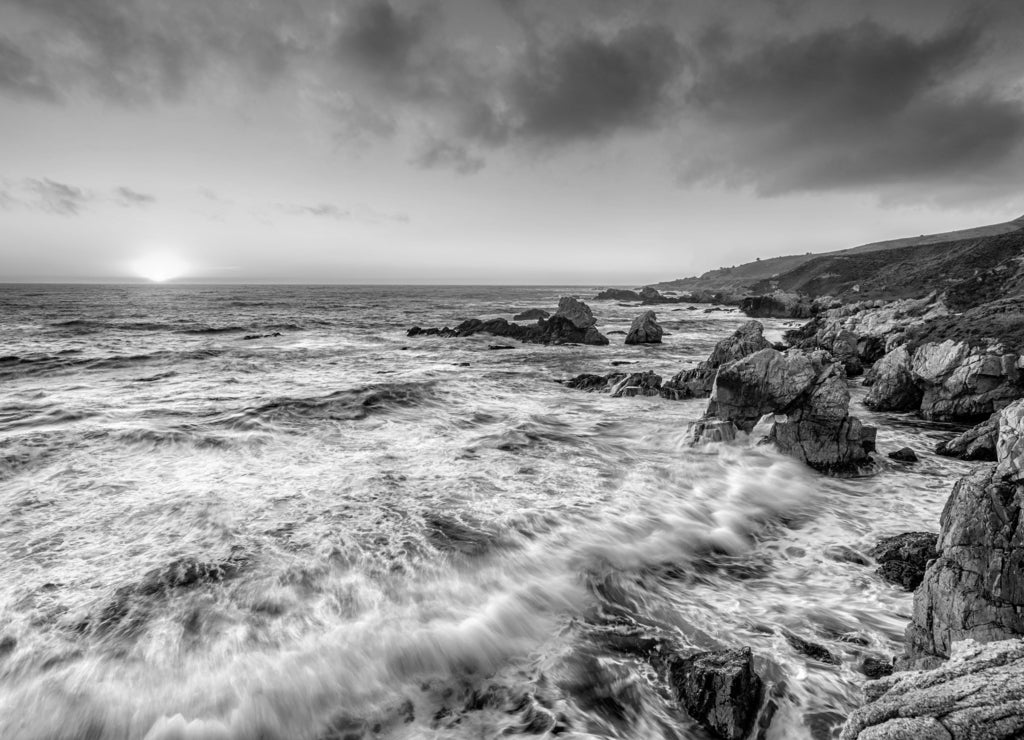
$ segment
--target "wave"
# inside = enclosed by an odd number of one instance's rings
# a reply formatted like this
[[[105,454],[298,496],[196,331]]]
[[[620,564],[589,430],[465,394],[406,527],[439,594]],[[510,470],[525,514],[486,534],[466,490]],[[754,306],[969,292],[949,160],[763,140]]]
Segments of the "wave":
[[[224,354],[227,350],[220,348],[201,348],[182,351],[178,350],[159,350],[154,352],[126,355],[111,355],[103,357],[81,357],[81,350],[67,350],[53,354],[39,354],[24,356],[11,355],[0,358],[0,377],[20,377],[42,375],[70,370],[114,369],[131,367],[159,361],[178,362],[210,359]]]
[[[419,383],[387,383],[337,391],[324,396],[306,397],[282,397],[243,411],[224,421],[232,426],[246,426],[268,424],[281,425],[304,424],[312,420],[323,421],[351,421],[364,419],[375,414],[386,413],[392,410],[419,406],[431,399],[436,384],[432,382]]]

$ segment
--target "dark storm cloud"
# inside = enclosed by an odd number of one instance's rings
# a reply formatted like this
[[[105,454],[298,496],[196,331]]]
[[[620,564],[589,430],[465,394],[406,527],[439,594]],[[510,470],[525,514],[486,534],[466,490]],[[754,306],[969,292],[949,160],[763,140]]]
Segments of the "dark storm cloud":
[[[115,196],[118,203],[123,206],[147,206],[156,202],[156,197],[152,195],[140,192],[127,187],[122,186],[115,189]]]
[[[92,201],[94,197],[91,192],[81,188],[47,179],[30,179],[23,180],[23,188],[30,196],[29,206],[61,215],[76,215]]]
[[[426,16],[421,13],[411,14],[399,14],[387,0],[369,0],[360,3],[351,11],[337,40],[337,52],[343,60],[357,65],[378,75],[401,78],[410,73],[415,51],[421,46],[425,34]]]
[[[59,98],[56,91],[47,77],[38,67],[35,62],[10,40],[0,37],[0,91],[4,91],[17,97],[33,98],[49,102],[54,102]]]
[[[518,132],[526,138],[560,141],[603,136],[623,128],[652,126],[665,109],[672,86],[682,68],[683,51],[675,36],[664,28],[652,26],[633,26],[610,38],[588,35],[572,36],[551,48],[530,51],[526,65],[517,73],[511,87],[511,100],[515,116],[519,119]]]
[[[793,39],[777,39],[738,57],[708,56],[704,73],[689,94],[687,101],[726,136],[717,164],[741,180],[751,178],[762,193],[834,188],[923,180],[982,170],[999,162],[1024,140],[1024,115],[1018,102],[1001,98],[995,89],[964,91],[952,83],[978,60],[983,48],[981,29],[969,26],[919,40],[866,21],[847,28],[825,30]]]

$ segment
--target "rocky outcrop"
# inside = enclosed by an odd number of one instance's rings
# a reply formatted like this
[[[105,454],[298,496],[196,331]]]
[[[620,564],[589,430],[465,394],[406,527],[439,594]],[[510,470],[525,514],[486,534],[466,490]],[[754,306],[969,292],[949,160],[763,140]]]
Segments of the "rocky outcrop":
[[[613,385],[626,377],[626,373],[611,373],[604,375],[600,375],[588,373],[583,373],[563,382],[566,387],[587,392],[595,392],[606,391]]]
[[[611,397],[655,396],[659,396],[662,382],[662,378],[653,372],[648,371],[630,374],[614,383],[610,390]]]
[[[607,345],[609,340],[596,329],[596,320],[586,304],[572,297],[563,297],[555,314],[548,319],[539,319],[535,325],[521,325],[499,318],[487,320],[471,319],[464,321],[454,328],[423,328],[415,326],[406,332],[409,337],[423,336],[466,337],[479,333],[516,339],[523,342],[545,344],[570,344]]]
[[[663,331],[657,320],[655,312],[648,309],[634,319],[625,340],[625,344],[629,345],[661,343]]]
[[[1024,395],[1024,386],[1021,382],[1022,359],[1015,353],[1008,352],[999,344],[972,347],[966,343],[949,340],[941,343],[931,343],[920,346],[913,354],[911,369],[919,386],[923,389],[920,411],[923,418],[935,420],[975,420],[987,417]]]
[[[914,591],[922,582],[928,563],[937,557],[936,545],[938,537],[936,533],[922,532],[909,532],[882,539],[869,553],[880,565],[876,572],[883,579],[908,591]]]
[[[728,740],[740,740],[748,736],[757,717],[764,691],[762,681],[754,670],[752,654],[749,648],[698,653],[689,657],[673,659],[669,665],[669,679],[678,700],[690,715],[718,737]]]
[[[743,358],[761,350],[773,346],[763,337],[763,325],[757,321],[749,321],[736,330],[733,334],[718,342],[706,361],[702,362],[695,368],[679,372],[664,384],[662,391],[664,397],[679,400],[691,398],[702,398],[710,395],[718,369],[724,364]]]
[[[514,321],[532,321],[540,319],[547,319],[551,314],[545,310],[537,308],[531,308],[523,311],[523,312],[516,314],[513,318]]]
[[[780,290],[770,294],[751,296],[742,299],[740,303],[740,310],[748,316],[755,318],[809,318],[815,314],[813,304],[794,293],[787,293]]]
[[[868,703],[851,714],[841,734],[841,740],[1007,740],[1024,737],[1024,641],[1008,640],[981,645],[971,640],[955,643],[949,661],[938,668],[928,671],[901,672],[865,685],[865,693]]]
[[[902,345],[892,350],[876,363],[872,372],[873,379],[870,390],[864,401],[865,405],[877,411],[891,411],[902,412],[918,410],[924,393],[918,386],[911,368],[911,357],[906,346]]]
[[[784,354],[774,349],[764,349],[740,360],[722,366],[719,370],[705,417],[729,422],[748,434],[763,416],[774,413],[775,417],[767,439],[781,451],[802,461],[821,472],[838,475],[855,474],[871,462],[870,454],[875,448],[875,430],[849,415],[850,396],[842,366],[834,362],[827,353],[820,351],[807,353],[792,349]]]
[[[995,461],[998,435],[1000,413],[995,413],[987,420],[971,428],[951,439],[936,445],[935,452],[940,455],[971,461]]]
[[[1021,472],[1024,458],[1024,401],[1019,401],[1003,411],[1000,417],[998,465],[986,465],[961,479],[954,488],[941,516],[941,529],[937,547],[940,556],[928,567],[922,584],[915,593],[912,620],[906,631],[906,658],[901,662],[907,666],[924,665],[949,656],[952,643],[969,638],[985,642],[999,640],[1024,634],[1024,521],[1021,516],[1024,487]]]
[[[612,288],[608,288],[595,295],[593,300],[637,301],[641,300],[640,294],[633,290]]]

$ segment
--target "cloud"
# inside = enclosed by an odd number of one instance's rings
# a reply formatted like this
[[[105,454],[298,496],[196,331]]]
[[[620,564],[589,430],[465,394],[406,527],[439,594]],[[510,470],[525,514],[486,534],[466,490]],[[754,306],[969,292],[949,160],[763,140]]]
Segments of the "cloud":
[[[453,142],[437,139],[427,141],[423,148],[412,161],[417,166],[424,169],[440,168],[451,169],[460,174],[466,175],[478,172],[486,165],[483,158],[469,152],[466,147]]]
[[[5,38],[0,37],[0,89],[16,97],[32,98],[48,102],[55,102],[60,98],[47,76],[40,70],[34,61],[12,42]]]
[[[56,214],[63,215],[76,215],[95,198],[90,191],[74,186],[47,179],[29,179],[24,180],[22,184],[23,188],[30,196],[30,206]]]
[[[140,192],[124,186],[115,189],[115,196],[118,203],[123,206],[130,207],[138,207],[151,205],[156,202],[156,197],[152,195]]]
[[[330,203],[323,202],[314,205],[294,204],[278,204],[278,209],[291,215],[304,215],[318,217],[324,217],[339,220],[349,219],[352,215],[351,211]]]
[[[957,81],[978,59],[983,47],[980,28],[964,27],[919,40],[866,21],[844,28],[823,30],[794,38],[773,39],[754,50],[736,57],[710,55],[686,101],[714,134],[706,139],[711,152],[703,160],[704,174],[751,183],[764,195],[806,190],[848,188],[936,180],[995,167],[1024,141],[1024,112],[1018,102],[1002,98],[995,89],[965,89]]]
[[[548,49],[533,49],[511,85],[512,117],[517,121],[516,132],[525,138],[556,142],[601,137],[621,129],[653,126],[667,107],[672,87],[683,67],[684,51],[673,33],[661,27],[638,25],[623,30],[610,38],[587,34],[573,35]]]

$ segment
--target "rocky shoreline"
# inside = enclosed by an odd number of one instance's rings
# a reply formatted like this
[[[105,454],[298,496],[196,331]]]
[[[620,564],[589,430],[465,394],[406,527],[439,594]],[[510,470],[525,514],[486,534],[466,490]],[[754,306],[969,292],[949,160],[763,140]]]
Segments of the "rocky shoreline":
[[[953,327],[959,315],[941,294],[920,298],[824,306],[799,298],[811,319],[775,346],[764,337],[762,325],[753,319],[719,342],[705,361],[665,379],[652,371],[588,373],[561,381],[569,388],[619,397],[654,396],[669,401],[708,398],[706,414],[690,428],[691,445],[729,443],[739,438],[757,439],[825,474],[845,477],[872,474],[876,432],[851,414],[849,385],[857,381],[870,388],[863,404],[877,412],[913,413],[926,420],[978,425],[939,444],[936,453],[980,462],[979,468],[955,484],[940,521],[940,533],[912,532],[882,541],[867,558],[850,557],[852,564],[878,562],[878,576],[914,593],[914,608],[902,655],[891,665],[878,661],[863,672],[877,680],[865,684],[866,704],[849,718],[841,736],[846,739],[1020,737],[1024,730],[1024,493],[1024,350],[994,332],[974,332],[963,338],[941,338],[926,330],[940,320]],[[740,645],[719,652],[679,658],[667,675],[687,712],[719,738],[748,738],[755,724],[770,722],[770,711],[748,649]],[[409,335],[466,336],[481,331],[529,342],[608,344],[587,304],[566,296],[552,315],[527,328],[498,320],[470,320],[453,329],[410,330]],[[625,344],[658,343],[663,335],[653,310],[636,315]],[[608,290],[597,295],[599,300],[636,301],[640,306],[693,299],[643,292]],[[888,451],[892,458],[912,465],[917,457],[912,449]],[[743,305],[748,312],[757,313],[762,303]],[[805,310],[789,307],[790,316]]]

